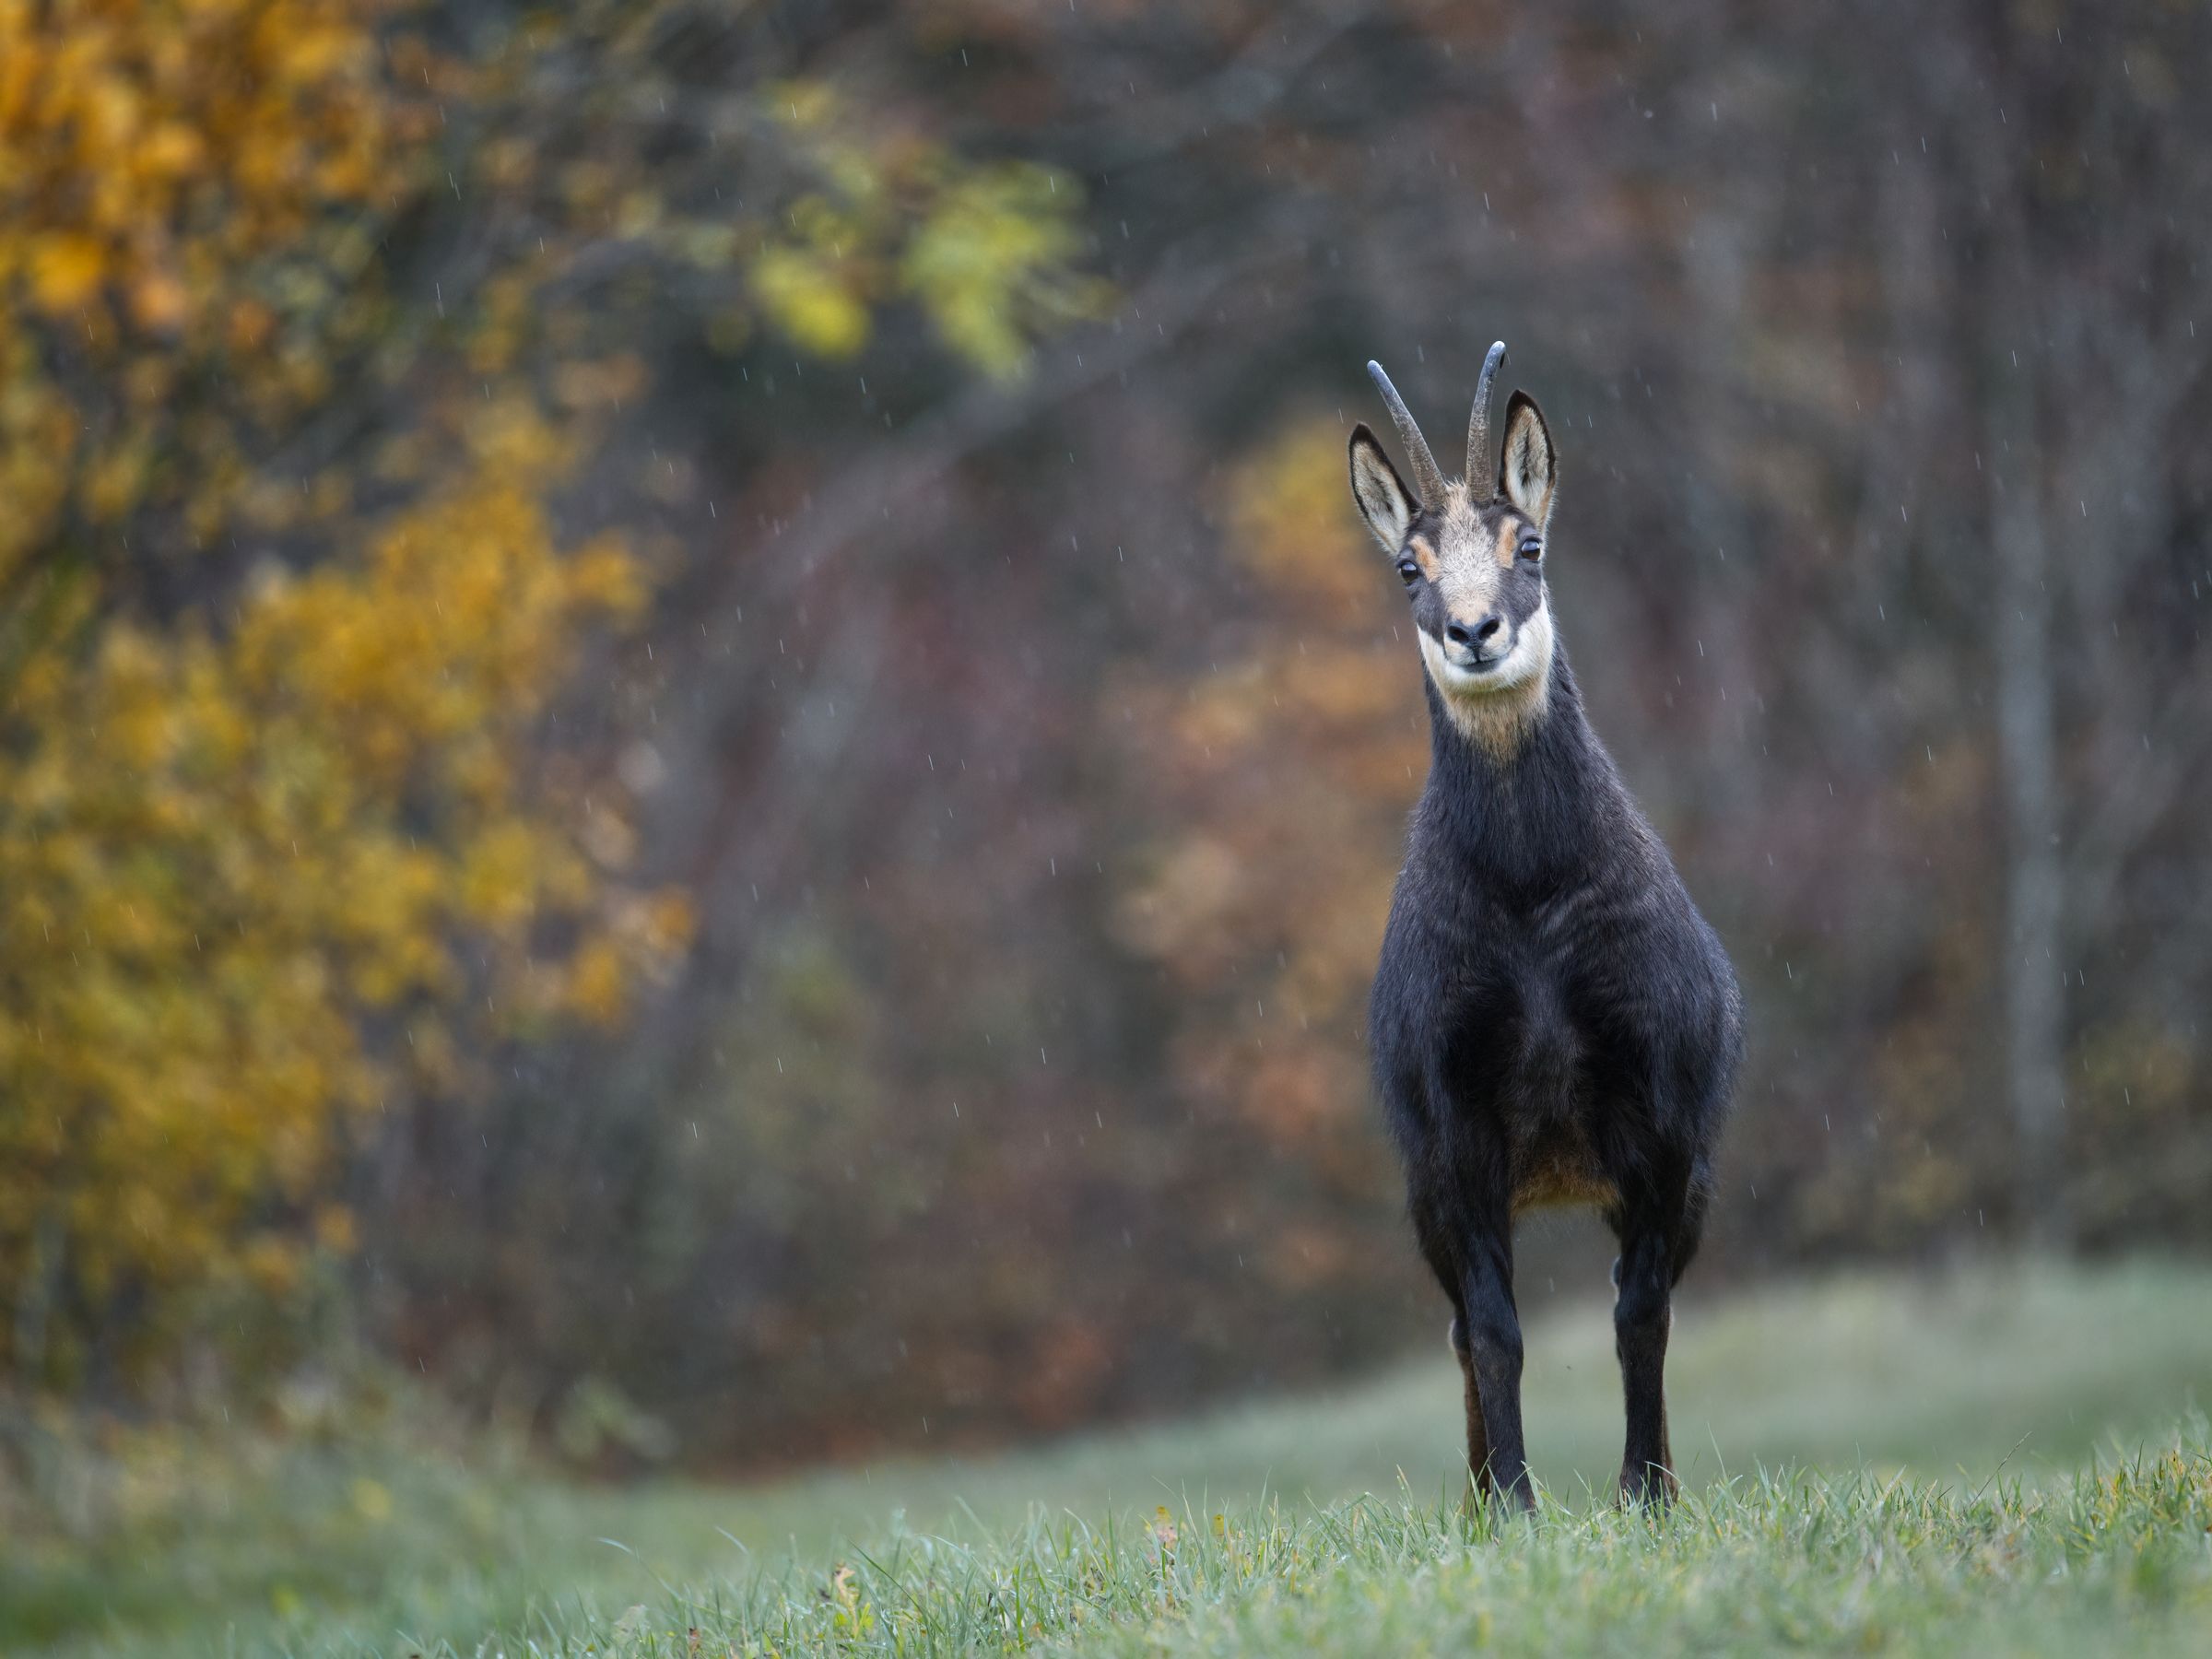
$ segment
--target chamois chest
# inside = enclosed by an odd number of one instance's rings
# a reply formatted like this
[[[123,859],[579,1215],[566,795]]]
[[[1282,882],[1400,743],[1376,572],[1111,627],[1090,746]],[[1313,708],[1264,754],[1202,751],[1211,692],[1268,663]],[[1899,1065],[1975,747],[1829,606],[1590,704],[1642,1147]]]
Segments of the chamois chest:
[[[1441,1053],[1454,1068],[1485,1062],[1511,1073],[1531,1095],[1571,1090],[1586,1061],[1605,1041],[1606,1022],[1599,994],[1606,978],[1606,944],[1572,922],[1594,908],[1590,894],[1569,890],[1540,899],[1496,891],[1477,878],[1438,882],[1430,872],[1408,870],[1399,886],[1377,976],[1377,1012],[1391,1040]]]
[[[1409,870],[1401,886],[1377,976],[1371,1022],[1376,1063],[1400,1147],[1416,1163],[1458,1160],[1451,1148],[1479,1145],[1496,1160],[1513,1211],[1563,1203],[1609,1205],[1618,1194],[1598,1154],[1606,1115],[1622,1105],[1622,1081],[1648,1068],[1648,1044],[1606,1005],[1607,966],[1600,944],[1572,920],[1592,908],[1591,896],[1571,890],[1535,900],[1485,890],[1480,881],[1460,883],[1449,898],[1429,892],[1419,872]]]
[[[1375,982],[1370,1022],[1377,1074],[1400,1147],[1414,1163],[1460,1162],[1462,1147],[1478,1145],[1497,1166],[1512,1209],[1563,1203],[1612,1204],[1618,1195],[1604,1149],[1625,1120],[1640,1115],[1670,1070],[1684,1021],[1662,986],[1688,987],[1705,977],[1694,918],[1670,862],[1578,721],[1547,735],[1579,740],[1547,773],[1543,741],[1513,777],[1440,769],[1415,816]]]

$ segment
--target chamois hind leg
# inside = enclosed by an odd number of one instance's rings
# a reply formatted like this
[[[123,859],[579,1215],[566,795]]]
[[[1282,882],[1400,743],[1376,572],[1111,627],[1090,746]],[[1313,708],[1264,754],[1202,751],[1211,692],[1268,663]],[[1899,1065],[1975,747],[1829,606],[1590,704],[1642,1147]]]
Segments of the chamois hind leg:
[[[1678,1493],[1667,1427],[1664,1382],[1665,1362],[1671,1325],[1671,1292],[1697,1247],[1701,1219],[1686,1179],[1663,1181],[1625,1199],[1615,1223],[1622,1249],[1615,1265],[1617,1352],[1623,1379],[1626,1432],[1619,1488],[1622,1500],[1665,1505]]]
[[[1487,1442],[1488,1469],[1496,1489],[1520,1509],[1532,1512],[1535,1506],[1523,1435],[1520,1390],[1523,1363],[1523,1339],[1512,1287],[1512,1254],[1510,1218],[1500,1215],[1493,1225],[1477,1230],[1467,1241],[1462,1285],[1462,1313],[1474,1379],[1472,1391]]]
[[[1479,1385],[1468,1338],[1463,1300],[1463,1268],[1448,1218],[1417,1199],[1412,1213],[1421,1250],[1454,1310],[1448,1330],[1448,1341],[1463,1372],[1470,1503],[1488,1499],[1494,1491],[1488,1437],[1481,1412]]]
[[[1450,1343],[1463,1373],[1467,1464],[1470,1471],[1469,1503],[1486,1500],[1495,1495],[1487,1430],[1483,1418],[1479,1385],[1467,1336],[1464,1312],[1455,1312],[1448,1332]]]

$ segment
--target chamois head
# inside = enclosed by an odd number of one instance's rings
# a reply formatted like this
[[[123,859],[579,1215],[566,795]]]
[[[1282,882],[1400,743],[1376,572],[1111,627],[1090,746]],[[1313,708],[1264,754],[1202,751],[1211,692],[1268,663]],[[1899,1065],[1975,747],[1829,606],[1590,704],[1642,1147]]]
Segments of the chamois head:
[[[1555,498],[1556,463],[1547,427],[1534,400],[1517,389],[1509,400],[1501,452],[1492,468],[1488,420],[1493,381],[1506,348],[1500,341],[1490,347],[1480,375],[1470,420],[1465,476],[1458,481],[1445,478],[1409,412],[1378,362],[1368,365],[1397,428],[1415,481],[1409,489],[1366,424],[1356,426],[1349,445],[1351,484],[1359,511],[1406,587],[1425,666],[1454,724],[1493,751],[1510,753],[1531,721],[1543,714],[1554,649],[1543,569],[1547,527]]]

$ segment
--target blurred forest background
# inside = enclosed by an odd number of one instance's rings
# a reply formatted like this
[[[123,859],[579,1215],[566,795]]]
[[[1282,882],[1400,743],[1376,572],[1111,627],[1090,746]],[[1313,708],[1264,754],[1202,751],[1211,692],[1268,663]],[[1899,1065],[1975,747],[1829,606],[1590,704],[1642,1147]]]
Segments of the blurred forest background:
[[[158,1412],[385,1363],[609,1469],[671,1456],[724,1468],[1017,1437],[1334,1375],[1442,1339],[1365,1084],[1363,999],[1428,734],[1396,583],[1351,515],[1342,451],[1379,356],[1435,433],[1454,431],[1489,339],[1551,416],[1564,473],[1551,580],[1598,725],[1737,959],[1754,1043],[1703,1280],[1853,1256],[2212,1244],[2212,568],[2205,349],[2212,167],[2206,10],[2175,4],[1262,5],[1232,0],[754,5],[700,0],[0,0],[0,1395]]]

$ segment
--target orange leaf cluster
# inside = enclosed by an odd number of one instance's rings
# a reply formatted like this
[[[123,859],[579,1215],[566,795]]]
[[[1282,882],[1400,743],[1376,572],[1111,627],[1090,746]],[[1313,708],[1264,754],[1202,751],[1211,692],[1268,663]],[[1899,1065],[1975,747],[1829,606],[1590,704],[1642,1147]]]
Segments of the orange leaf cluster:
[[[688,913],[679,899],[622,898],[574,825],[525,788],[516,756],[590,625],[630,612],[642,597],[634,560],[611,540],[567,553],[556,546],[531,465],[488,439],[465,482],[396,515],[374,533],[359,565],[262,579],[227,637],[194,624],[168,634],[118,622],[82,657],[46,653],[17,680],[0,769],[0,880],[18,898],[0,936],[0,1278],[36,1311],[236,1277],[281,1286],[317,1240],[293,1222],[312,1213],[347,1142],[346,1120],[407,1088],[450,1092],[465,1084],[470,1053],[567,1018],[613,1018],[638,976],[668,964],[684,945]],[[549,926],[573,942],[548,953]]]
[[[0,527],[0,582],[53,538],[117,524],[147,501],[180,503],[203,538],[227,517],[246,465],[239,417],[252,429],[279,424],[326,396],[341,340],[362,335],[380,313],[374,286],[359,283],[372,260],[374,216],[394,209],[424,185],[435,110],[392,71],[381,30],[398,7],[382,0],[0,0],[0,493],[11,505]],[[195,375],[223,377],[230,418],[206,418],[183,393]]]

